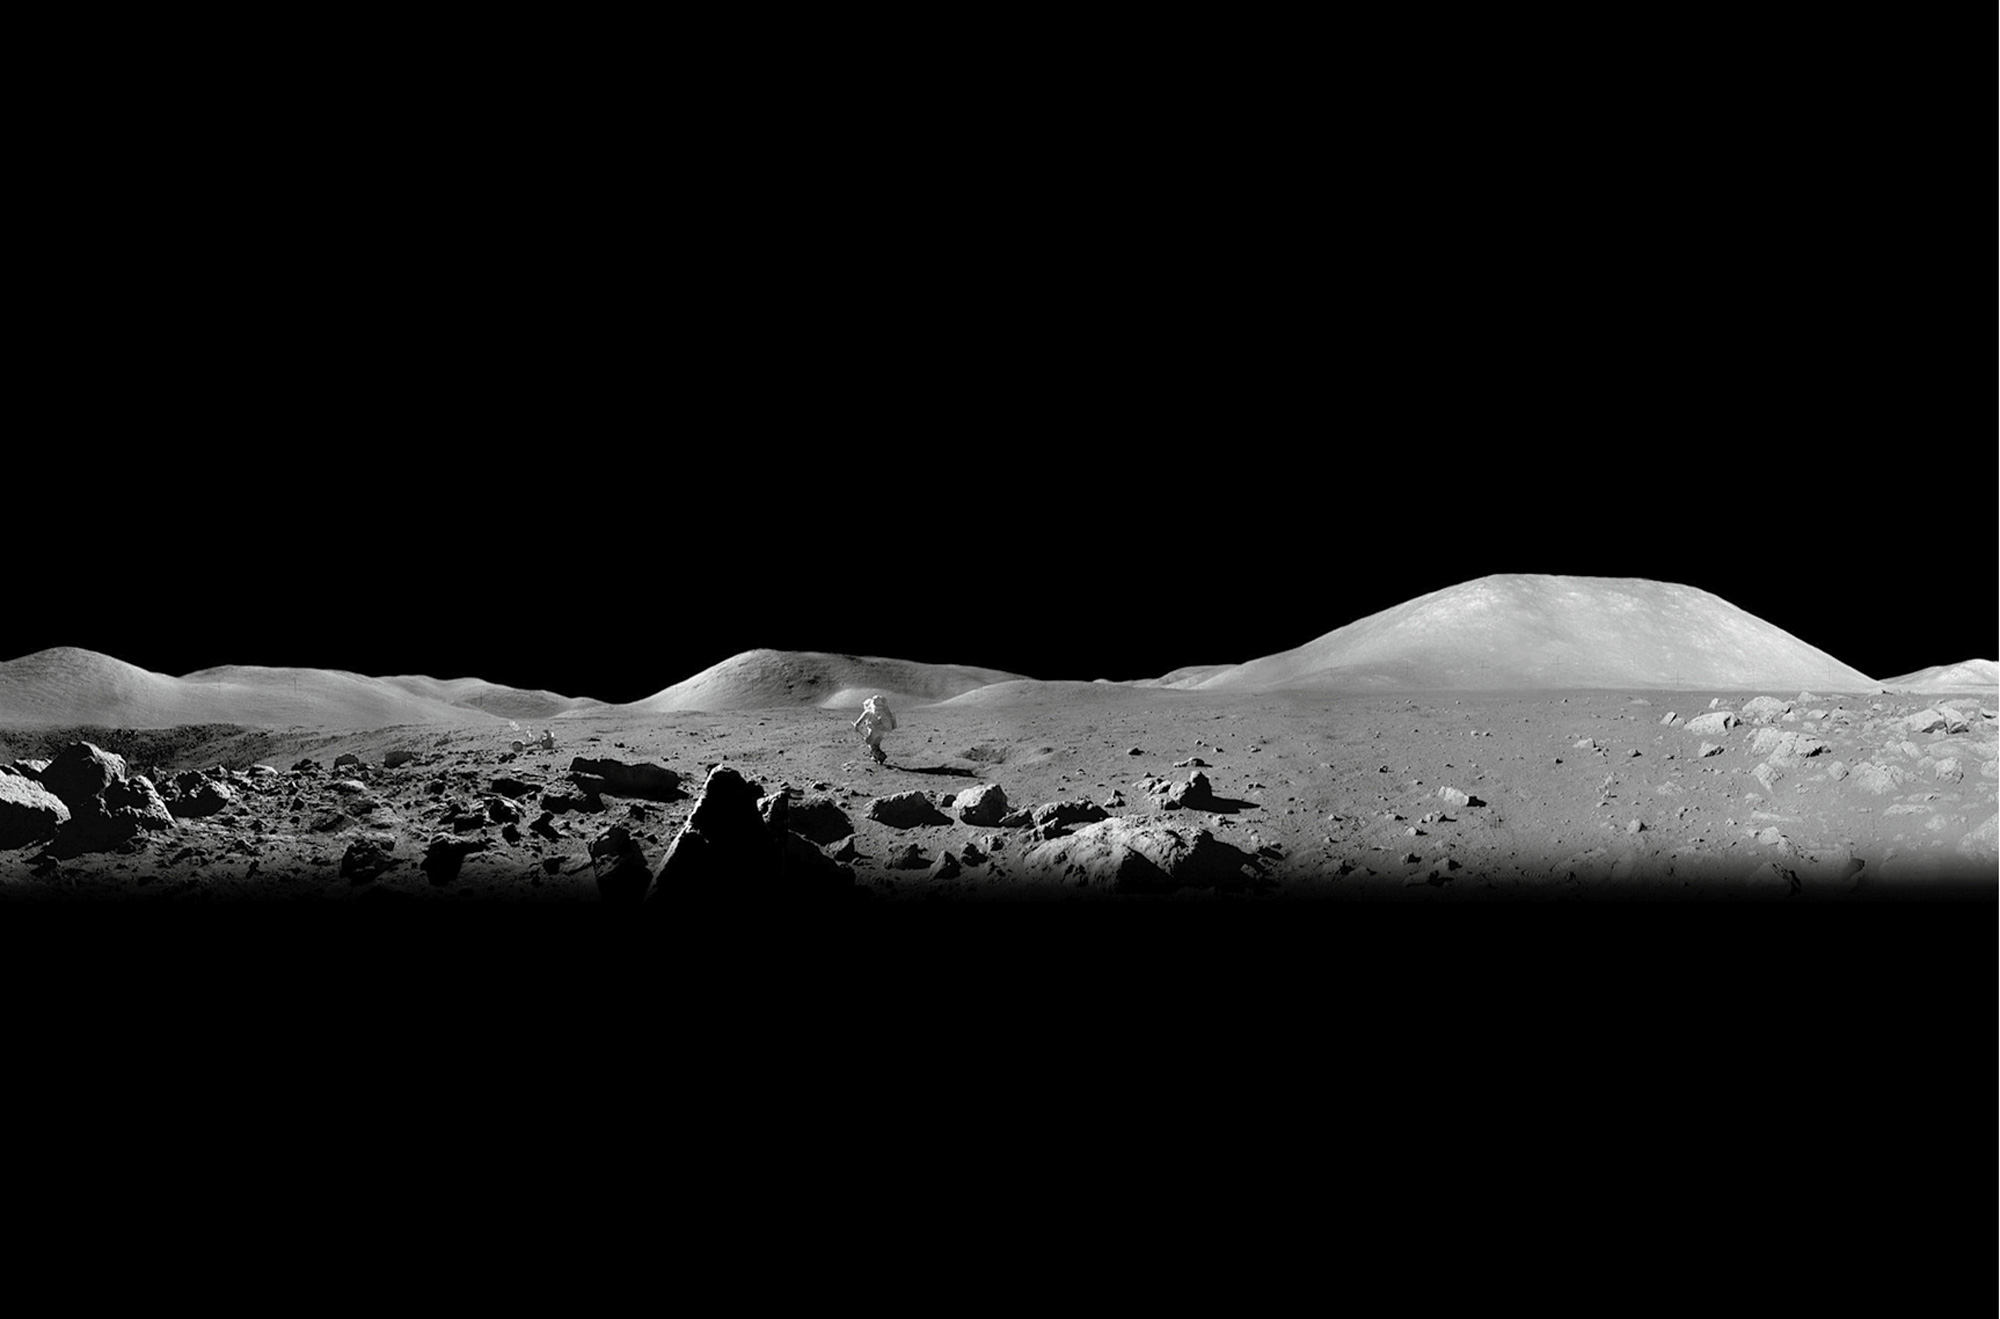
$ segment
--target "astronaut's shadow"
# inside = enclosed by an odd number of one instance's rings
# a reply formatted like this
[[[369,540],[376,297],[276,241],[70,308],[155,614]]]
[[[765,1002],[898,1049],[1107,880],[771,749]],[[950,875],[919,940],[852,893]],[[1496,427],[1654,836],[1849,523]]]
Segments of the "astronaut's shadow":
[[[980,777],[977,770],[957,766],[943,765],[928,767],[920,767],[903,765],[890,761],[884,767],[898,770],[906,773],[976,779]]]

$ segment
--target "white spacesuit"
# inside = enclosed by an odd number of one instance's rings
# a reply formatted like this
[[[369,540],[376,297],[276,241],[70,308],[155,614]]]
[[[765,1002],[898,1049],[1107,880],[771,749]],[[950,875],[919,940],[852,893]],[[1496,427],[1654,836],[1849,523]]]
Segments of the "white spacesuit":
[[[878,695],[868,698],[864,705],[863,711],[852,726],[862,732],[872,757],[879,763],[886,762],[886,756],[880,745],[883,735],[897,727],[896,720],[884,697]]]

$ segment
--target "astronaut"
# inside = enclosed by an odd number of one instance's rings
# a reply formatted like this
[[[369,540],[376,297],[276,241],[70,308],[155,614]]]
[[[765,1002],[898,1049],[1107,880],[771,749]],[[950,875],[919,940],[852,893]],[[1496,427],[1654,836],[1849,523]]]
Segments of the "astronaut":
[[[884,697],[878,695],[867,698],[862,713],[854,722],[853,727],[862,732],[871,755],[877,763],[886,763],[887,758],[880,745],[884,734],[897,728],[896,720]]]

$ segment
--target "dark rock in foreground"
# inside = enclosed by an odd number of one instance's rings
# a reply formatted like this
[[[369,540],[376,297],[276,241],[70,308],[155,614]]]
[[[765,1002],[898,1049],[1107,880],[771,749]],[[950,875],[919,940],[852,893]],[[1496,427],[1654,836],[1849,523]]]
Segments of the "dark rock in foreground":
[[[778,823],[767,823],[758,807],[763,790],[729,767],[718,765],[709,772],[695,809],[669,846],[645,909],[653,914],[680,904],[756,905],[830,899],[852,891],[852,873],[825,856],[819,849],[782,826],[788,812],[774,812]]]
[[[623,825],[613,825],[590,845],[591,862],[600,896],[608,907],[636,910],[642,903],[653,878],[643,847]]]
[[[466,856],[485,850],[488,845],[485,839],[467,839],[441,835],[433,838],[427,849],[420,867],[434,886],[445,886],[457,878]]]

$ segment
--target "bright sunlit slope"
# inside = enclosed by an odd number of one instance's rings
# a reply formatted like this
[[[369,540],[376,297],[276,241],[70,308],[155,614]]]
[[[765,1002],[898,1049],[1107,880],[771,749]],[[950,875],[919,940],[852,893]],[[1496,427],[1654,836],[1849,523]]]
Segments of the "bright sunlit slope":
[[[56,647],[0,664],[0,726],[90,725],[132,728],[164,728],[190,724],[223,723],[270,727],[305,726],[368,728],[415,723],[474,723],[518,717],[509,708],[535,702],[508,697],[512,690],[468,680],[492,700],[491,708],[459,704],[402,684],[409,680],[385,680],[335,670],[226,665],[176,677],[154,673],[101,653],[72,647]]]
[[[740,653],[638,702],[615,709],[638,714],[808,706],[858,709],[870,695],[882,694],[894,704],[914,705],[940,702],[990,684],[1020,679],[1021,675],[991,669],[825,653],[759,649]]]
[[[1710,593],[1684,585],[1632,578],[1507,574],[1489,576],[1421,596],[1334,630],[1304,645],[1226,670],[1200,683],[1197,690],[1257,692],[1287,690],[1508,690],[1574,688],[1807,688],[1859,692],[1876,686],[1864,673]]]
[[[1973,659],[1947,666],[1935,666],[1895,678],[1884,679],[1882,685],[1891,689],[1927,692],[1964,691],[2000,687],[2000,662],[1983,659]]]

